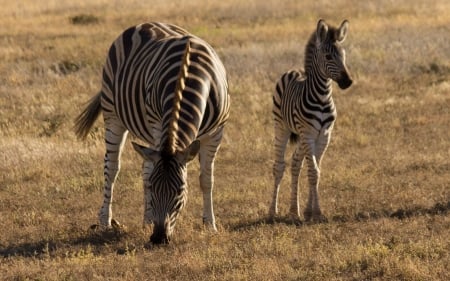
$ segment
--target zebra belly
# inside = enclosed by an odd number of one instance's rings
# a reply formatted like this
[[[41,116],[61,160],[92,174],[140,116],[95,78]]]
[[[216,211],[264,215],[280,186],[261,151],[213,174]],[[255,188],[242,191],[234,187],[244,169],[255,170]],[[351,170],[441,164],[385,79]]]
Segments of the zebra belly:
[[[306,120],[302,118],[297,118],[293,120],[295,122],[286,122],[287,127],[294,133],[299,135],[303,137],[306,137],[310,139],[317,139],[321,135],[327,135],[331,134],[333,128],[334,122],[334,114],[333,118],[329,117],[323,121],[323,123],[316,119],[312,119]]]

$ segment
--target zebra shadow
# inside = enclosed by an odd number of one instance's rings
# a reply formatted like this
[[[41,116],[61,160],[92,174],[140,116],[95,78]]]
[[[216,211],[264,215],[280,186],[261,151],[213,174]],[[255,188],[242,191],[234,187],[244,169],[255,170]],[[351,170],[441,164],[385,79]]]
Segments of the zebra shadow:
[[[90,253],[96,255],[100,255],[106,251],[112,251],[119,255],[125,255],[139,248],[135,243],[145,244],[142,240],[142,233],[113,230],[93,231],[90,229],[86,231],[76,230],[69,230],[68,238],[43,239],[35,242],[27,242],[10,245],[8,246],[0,245],[0,258],[7,258],[17,256],[33,258],[42,258],[60,256],[66,255],[66,251],[75,254],[79,251],[82,252],[89,248]],[[306,227],[311,224],[341,223],[354,222],[365,222],[385,218],[399,220],[422,216],[444,216],[450,213],[450,200],[446,202],[439,202],[430,207],[414,206],[407,208],[400,208],[394,211],[383,210],[363,212],[357,213],[351,216],[335,215],[328,219],[328,222],[307,223],[294,220],[287,216],[270,219],[266,217],[243,221],[235,224],[230,224],[227,228],[231,231],[237,232],[267,226],[280,224],[291,225],[297,227]]]
[[[18,256],[29,258],[43,258],[65,255],[69,252],[75,254],[85,252],[87,248],[89,248],[89,252],[95,255],[100,254],[104,249],[109,247],[118,254],[125,254],[131,250],[133,250],[133,247],[129,247],[127,241],[129,241],[131,235],[124,231],[111,230],[93,231],[90,229],[87,231],[82,231],[76,230],[76,234],[68,234],[73,237],[64,238],[44,239],[39,241],[19,243],[4,247],[0,244],[0,258],[6,258]]]
[[[400,208],[394,211],[384,210],[375,210],[364,212],[359,212],[353,215],[336,215],[332,216],[325,221],[315,222],[306,222],[298,220],[294,220],[287,216],[276,217],[274,218],[264,217],[253,220],[249,220],[228,226],[230,230],[235,231],[247,230],[268,225],[274,225],[278,224],[291,225],[298,227],[302,227],[314,224],[341,223],[354,222],[364,222],[382,219],[383,218],[402,220],[414,217],[425,216],[443,216],[450,213],[450,200],[446,202],[439,202],[430,207],[417,206],[413,206],[406,208]]]
[[[297,219],[293,219],[288,216],[277,216],[273,218],[268,216],[250,220],[242,221],[235,224],[229,225],[229,229],[232,231],[236,231],[238,232],[242,230],[246,230],[269,225],[279,225],[277,224],[290,225],[300,227],[307,224],[312,224],[315,222],[305,222],[301,220]],[[320,223],[319,221],[315,223]]]

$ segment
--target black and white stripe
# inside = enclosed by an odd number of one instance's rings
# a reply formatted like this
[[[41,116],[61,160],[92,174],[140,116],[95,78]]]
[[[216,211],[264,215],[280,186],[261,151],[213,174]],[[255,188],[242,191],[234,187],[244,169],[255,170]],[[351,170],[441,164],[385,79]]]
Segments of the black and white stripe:
[[[111,45],[103,71],[103,80],[102,89],[76,121],[76,132],[79,137],[85,138],[97,117],[102,110],[105,123],[105,138],[106,148],[104,173],[105,177],[104,201],[99,214],[100,225],[111,226],[112,212],[111,208],[114,183],[120,168],[120,154],[128,131],[148,144],[148,148],[133,143],[135,149],[144,157],[143,173],[145,196],[145,207],[144,222],[155,224],[151,240],[156,243],[167,242],[172,232],[176,218],[185,203],[186,197],[186,164],[198,154],[200,159],[200,185],[203,191],[204,203],[203,220],[216,230],[212,200],[213,162],[221,141],[224,126],[229,114],[229,97],[227,91],[226,73],[222,63],[212,47],[201,39],[174,25],[159,23],[146,23],[126,29]]]
[[[301,72],[293,70],[282,75],[276,86],[276,91],[273,97],[273,111],[275,130],[274,150],[275,154],[275,160],[273,165],[274,189],[269,215],[272,219],[278,212],[278,195],[280,184],[285,168],[285,152],[289,137],[297,143],[292,159],[291,168],[291,191],[290,214],[294,219],[299,219],[298,186],[298,179],[304,158],[307,164],[308,173],[309,195],[307,205],[304,212],[305,220],[324,220],[319,203],[318,187],[320,174],[320,161],[329,143],[334,122],[336,118],[336,109],[332,97],[332,80],[336,81],[341,89],[347,89],[353,82],[345,63],[345,51],[341,44],[346,38],[348,27],[348,21],[344,20],[339,28],[328,26],[323,20],[319,20],[315,31],[310,38],[305,51],[305,71]]]

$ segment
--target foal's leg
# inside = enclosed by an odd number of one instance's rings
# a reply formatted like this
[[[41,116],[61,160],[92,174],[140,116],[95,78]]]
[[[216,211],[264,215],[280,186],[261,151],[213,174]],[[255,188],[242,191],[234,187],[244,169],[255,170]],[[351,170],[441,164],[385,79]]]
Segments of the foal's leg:
[[[293,220],[300,220],[299,211],[298,184],[300,172],[303,163],[304,153],[301,146],[299,141],[292,157],[291,168],[291,195],[290,208],[289,212],[290,216]]]
[[[326,134],[320,134],[316,140],[310,140],[307,145],[308,151],[306,157],[308,165],[308,171],[309,193],[308,199],[307,206],[304,212],[305,220],[310,221],[311,220],[321,222],[327,221],[327,218],[322,214],[320,206],[319,197],[320,164],[323,155],[329,143],[330,139],[330,133]]]
[[[270,206],[269,213],[270,220],[278,213],[278,195],[280,187],[280,183],[282,179],[285,168],[285,152],[288,140],[291,132],[285,128],[280,124],[276,123],[275,128],[274,150],[274,154],[275,158],[273,165],[274,189],[272,197],[272,202]]]

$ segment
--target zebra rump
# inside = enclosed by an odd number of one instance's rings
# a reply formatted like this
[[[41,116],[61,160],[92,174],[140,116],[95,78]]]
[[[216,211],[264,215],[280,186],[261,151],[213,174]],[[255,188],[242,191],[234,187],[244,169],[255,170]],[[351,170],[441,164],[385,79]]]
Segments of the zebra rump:
[[[221,142],[224,127],[229,115],[229,103],[228,88],[225,69],[218,56],[209,44],[178,26],[155,22],[142,24],[128,28],[111,44],[103,70],[102,90],[91,101],[75,120],[75,133],[81,139],[86,138],[95,121],[102,111],[105,125],[105,143],[106,149],[104,171],[105,182],[103,204],[99,212],[100,225],[110,227],[112,219],[112,202],[114,183],[120,169],[120,156],[128,131],[147,145],[146,147],[133,142],[133,147],[144,158],[143,171],[144,193],[144,223],[153,223],[153,233],[150,240],[154,243],[168,243],[176,220],[187,199],[186,166],[196,155],[200,154],[200,184],[204,199],[203,221],[216,231],[212,202],[213,168],[214,160]]]

